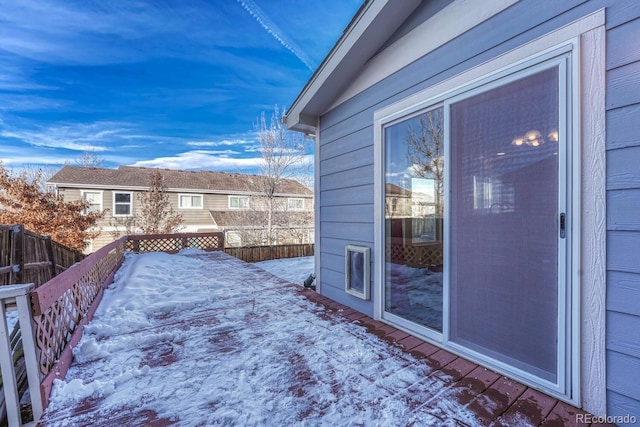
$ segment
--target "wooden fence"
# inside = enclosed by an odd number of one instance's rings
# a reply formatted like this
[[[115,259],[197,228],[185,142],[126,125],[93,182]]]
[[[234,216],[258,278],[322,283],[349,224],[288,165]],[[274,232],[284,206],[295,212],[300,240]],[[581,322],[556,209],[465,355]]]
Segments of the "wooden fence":
[[[310,256],[314,256],[314,244],[291,244],[289,245],[265,246],[239,247],[229,247],[224,249],[226,253],[247,262],[259,262],[277,259],[299,257]]]
[[[27,230],[21,225],[0,225],[0,285],[9,285],[21,283],[33,283],[38,286],[50,280],[74,264],[82,260],[85,256],[80,252],[53,241],[49,236],[43,236]]]

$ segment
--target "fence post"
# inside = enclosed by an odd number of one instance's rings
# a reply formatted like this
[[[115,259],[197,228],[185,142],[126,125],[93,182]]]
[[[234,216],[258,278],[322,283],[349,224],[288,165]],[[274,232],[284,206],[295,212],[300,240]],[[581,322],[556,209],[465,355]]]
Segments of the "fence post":
[[[6,319],[6,313],[4,301],[0,305],[0,350],[0,369],[2,374],[3,384],[3,388],[8,424],[10,426],[21,426],[21,414],[19,402],[18,389],[13,361],[13,357],[10,337],[10,333]]]
[[[48,236],[44,236],[46,250],[49,263],[49,265],[51,272],[51,278],[55,277],[57,273],[56,272],[56,263],[54,257],[55,257],[53,249],[53,243],[50,235],[46,235]]]
[[[12,284],[19,283],[23,282],[24,274],[24,225],[16,225],[13,229],[13,260],[14,260],[12,264],[17,265],[18,270],[13,277]]]
[[[35,344],[33,332],[31,321],[31,307],[27,301],[30,291],[36,286],[31,284],[13,285],[0,287],[0,364],[8,423],[10,427],[22,425],[21,416],[20,399],[13,356],[10,333],[7,322],[5,304],[13,301],[17,302],[25,361],[28,355],[35,359],[35,353],[29,354],[34,351]],[[37,389],[35,393],[36,400],[40,395],[40,388],[39,377],[32,383],[33,375],[29,375],[29,366],[27,370],[30,392],[33,388]],[[37,416],[41,416],[42,412],[41,402],[35,402],[34,411],[34,420],[37,421],[36,412],[39,408]],[[25,345],[28,342],[32,342],[32,346]],[[22,329],[24,324],[26,330]],[[26,323],[23,318],[27,319]]]
[[[36,287],[30,283],[30,287],[26,289],[26,294],[16,297],[16,302],[18,309],[19,321],[22,337],[26,371],[32,407],[32,411],[34,422],[37,423],[44,411],[42,391],[40,384],[41,383],[39,357],[39,351],[36,345],[35,332],[29,292]]]

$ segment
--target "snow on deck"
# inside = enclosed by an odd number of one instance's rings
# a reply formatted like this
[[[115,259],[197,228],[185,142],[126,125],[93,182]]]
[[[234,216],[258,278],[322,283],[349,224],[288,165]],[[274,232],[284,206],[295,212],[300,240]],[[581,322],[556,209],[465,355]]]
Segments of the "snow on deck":
[[[49,407],[42,422],[46,426],[69,425],[168,425],[193,426],[226,425],[260,426],[268,425],[482,425],[484,420],[477,418],[458,395],[464,389],[451,387],[451,378],[351,322],[302,296],[300,288],[254,265],[247,264],[221,252],[207,253],[190,250],[176,255],[153,253],[127,256],[113,283],[105,292],[103,300],[74,353],[75,360],[65,379],[56,380]],[[313,260],[297,260],[298,267],[266,266],[273,271],[301,276],[297,283],[305,279]],[[519,418],[517,424],[529,425]]]

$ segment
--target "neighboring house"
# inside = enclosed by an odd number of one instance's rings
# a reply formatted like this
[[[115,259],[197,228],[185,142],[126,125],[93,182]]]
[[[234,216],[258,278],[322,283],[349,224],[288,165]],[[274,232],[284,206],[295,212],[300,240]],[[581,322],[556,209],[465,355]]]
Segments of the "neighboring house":
[[[612,0],[432,0],[366,0],[342,36],[298,96],[285,117],[287,128],[315,136],[316,272],[319,291],[326,296],[598,415],[633,415],[640,421],[640,135],[637,125],[640,111],[640,2]],[[424,220],[412,212],[410,221],[393,219],[414,203],[400,200],[420,192],[434,196],[435,231],[410,239],[414,221]],[[422,244],[431,246],[433,256],[415,257]],[[352,279],[371,253],[360,283]]]
[[[265,202],[257,190],[260,177],[256,175],[206,171],[187,171],[160,169],[173,209],[183,216],[183,232],[224,231],[231,244],[236,245],[260,244],[264,242]],[[47,182],[67,200],[85,199],[91,201],[90,209],[106,210],[105,218],[98,224],[102,233],[90,243],[88,251],[94,251],[114,240],[116,234],[124,232],[126,223],[140,208],[138,196],[150,187],[151,173],[156,169],[125,166],[114,169],[87,167],[65,166]],[[277,236],[277,243],[313,243],[313,192],[296,180],[284,180],[275,199],[278,205],[278,212],[274,212],[274,229]]]
[[[264,225],[268,220],[266,211],[246,210],[240,213],[234,210],[221,211],[211,211],[211,216],[218,230],[225,232],[226,246],[243,246],[264,245],[267,240],[267,231]],[[313,226],[313,208],[304,208],[304,199],[296,199],[290,198],[287,202],[287,210],[276,212],[273,219],[275,226],[275,243],[285,244],[290,243],[314,243]]]

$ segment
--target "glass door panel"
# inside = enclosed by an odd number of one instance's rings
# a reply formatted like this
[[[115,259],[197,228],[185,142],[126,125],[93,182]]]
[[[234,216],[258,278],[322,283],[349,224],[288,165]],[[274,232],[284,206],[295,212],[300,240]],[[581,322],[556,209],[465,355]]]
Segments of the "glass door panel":
[[[559,177],[558,146],[559,112],[559,73],[557,68],[551,68],[453,103],[449,105],[451,170],[450,177],[450,323],[449,340],[484,355],[550,381],[556,382],[558,361],[558,258]]]
[[[443,219],[444,205],[443,194],[444,160],[443,107],[433,109],[386,127],[384,136],[385,144],[385,267],[384,310],[416,324],[441,332],[443,323]]]

